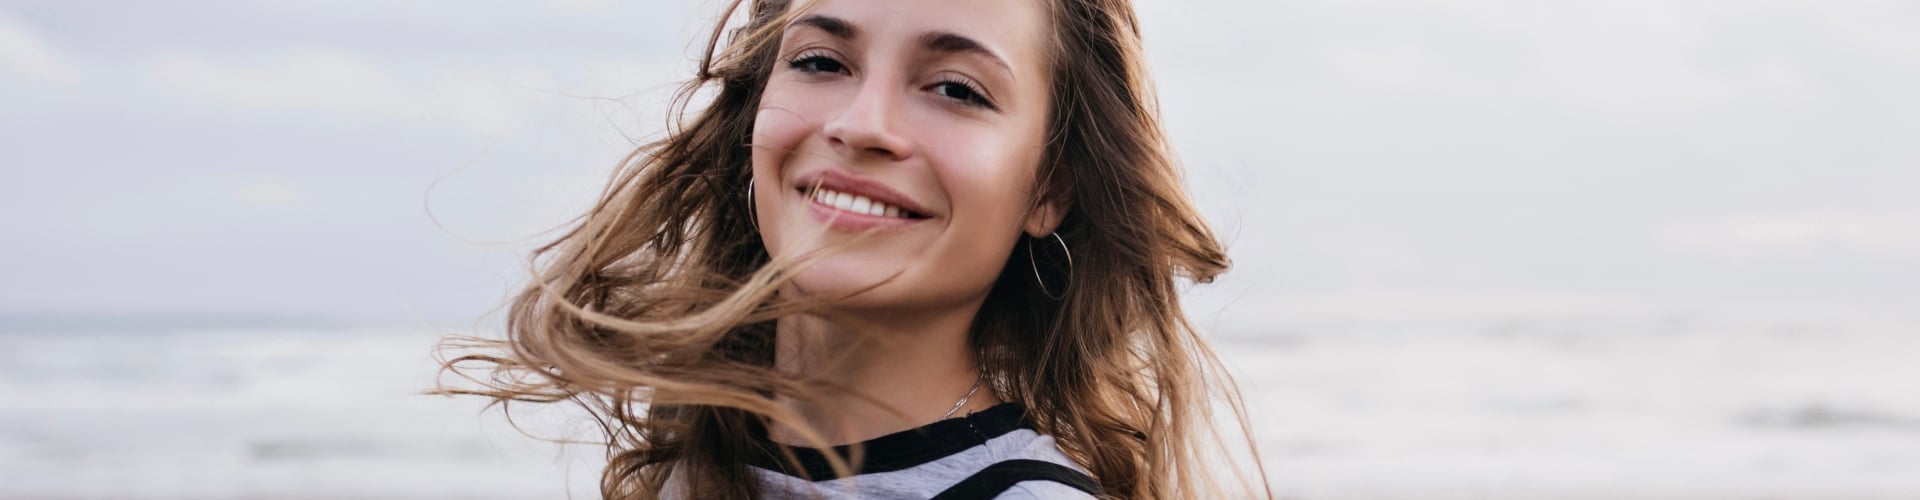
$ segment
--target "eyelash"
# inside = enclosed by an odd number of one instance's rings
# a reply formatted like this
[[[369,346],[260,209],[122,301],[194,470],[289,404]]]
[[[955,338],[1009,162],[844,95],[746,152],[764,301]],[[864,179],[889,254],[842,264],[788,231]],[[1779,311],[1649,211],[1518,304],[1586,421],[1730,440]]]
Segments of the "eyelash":
[[[960,87],[967,95],[955,96],[937,92],[941,97],[959,102],[964,105],[993,110],[997,110],[997,106],[987,99],[983,90],[978,85],[963,79],[951,76],[944,76],[929,89],[950,85]],[[846,71],[845,66],[835,59],[823,53],[815,52],[804,52],[788,62],[788,67],[793,70],[808,74],[831,73],[841,73]],[[832,68],[822,68],[823,63],[832,65]]]
[[[805,52],[788,62],[790,68],[804,73],[815,74],[825,72],[837,73],[845,71],[845,67],[838,61],[822,53],[814,52]],[[825,70],[810,66],[823,62],[832,64],[838,68],[835,70]]]
[[[943,76],[934,87],[949,85],[957,86],[966,90],[967,95],[959,97],[942,94],[942,96],[959,101],[970,106],[975,106],[991,110],[998,108],[987,99],[983,90],[973,83],[951,76]]]

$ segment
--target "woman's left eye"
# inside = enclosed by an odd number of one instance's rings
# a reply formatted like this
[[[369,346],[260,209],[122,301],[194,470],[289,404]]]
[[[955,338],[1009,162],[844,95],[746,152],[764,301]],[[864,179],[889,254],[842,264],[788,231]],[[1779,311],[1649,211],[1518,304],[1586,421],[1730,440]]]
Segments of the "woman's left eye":
[[[949,79],[942,81],[929,88],[937,94],[947,98],[956,100],[968,105],[991,109],[995,109],[995,107],[978,88],[967,82]]]

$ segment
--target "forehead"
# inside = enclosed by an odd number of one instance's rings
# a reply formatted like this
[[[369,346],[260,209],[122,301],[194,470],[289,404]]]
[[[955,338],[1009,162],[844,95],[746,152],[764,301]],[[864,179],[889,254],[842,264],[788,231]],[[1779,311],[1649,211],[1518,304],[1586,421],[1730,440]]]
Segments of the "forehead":
[[[1043,34],[1047,15],[1043,0],[798,0],[793,5],[793,20],[813,15],[831,16],[855,26],[860,41],[871,43],[887,43],[912,40],[926,33],[950,33],[973,39],[1017,66],[1031,65],[1038,68],[1046,54]]]

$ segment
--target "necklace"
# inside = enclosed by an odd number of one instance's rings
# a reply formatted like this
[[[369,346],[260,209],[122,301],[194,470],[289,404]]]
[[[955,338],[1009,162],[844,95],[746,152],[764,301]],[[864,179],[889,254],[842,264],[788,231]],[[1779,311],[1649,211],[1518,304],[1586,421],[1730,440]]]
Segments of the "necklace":
[[[949,418],[956,412],[978,391],[984,381],[984,372],[982,372],[970,390],[947,412],[941,418],[942,421]]]

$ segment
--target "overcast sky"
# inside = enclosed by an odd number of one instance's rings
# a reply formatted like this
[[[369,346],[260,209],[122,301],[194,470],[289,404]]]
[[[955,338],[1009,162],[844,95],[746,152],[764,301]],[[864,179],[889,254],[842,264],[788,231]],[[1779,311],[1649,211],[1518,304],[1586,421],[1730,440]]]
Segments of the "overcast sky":
[[[1800,1],[1274,0],[1205,2],[1158,0],[1139,3],[1166,118],[1197,198],[1230,244],[1237,270],[1194,297],[1208,307],[1258,307],[1342,297],[1413,297],[1412,301],[1476,300],[1528,304],[1633,301],[1649,303],[1920,304],[1920,5],[1904,1]],[[658,131],[671,87],[692,72],[691,47],[716,15],[719,2],[523,1],[130,1],[0,0],[0,314],[282,315],[345,322],[467,322],[497,304],[523,279],[522,255],[550,229],[581,212],[634,138]]]

